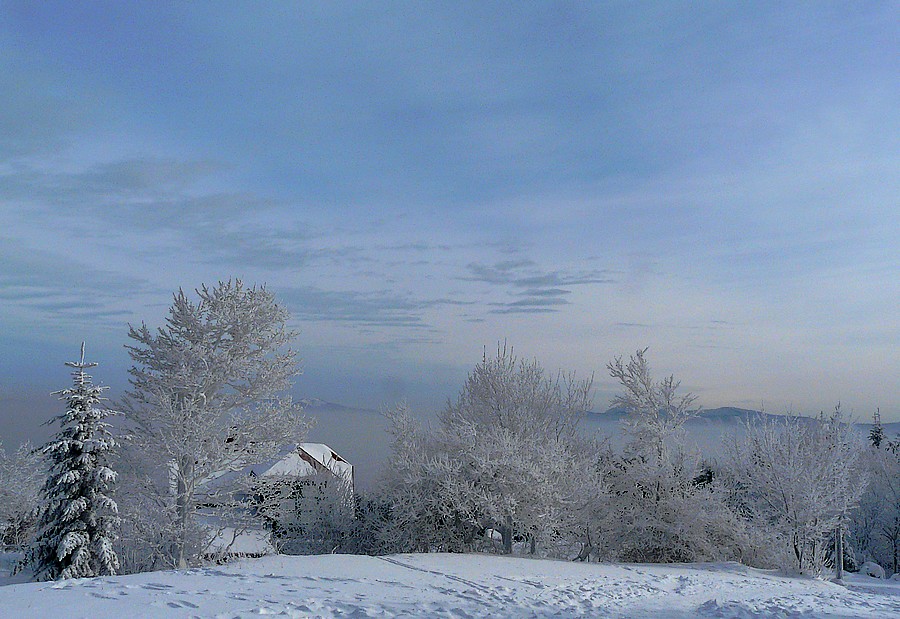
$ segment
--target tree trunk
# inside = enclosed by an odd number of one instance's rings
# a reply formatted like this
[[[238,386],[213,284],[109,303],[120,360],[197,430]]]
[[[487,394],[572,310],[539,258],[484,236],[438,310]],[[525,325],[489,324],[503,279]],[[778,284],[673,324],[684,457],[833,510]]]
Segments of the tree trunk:
[[[893,541],[893,571],[895,574],[898,573],[898,567],[900,567],[900,539],[896,538]]]
[[[500,526],[500,530],[504,555],[505,554],[512,554],[512,520],[511,516],[507,516],[505,524]]]
[[[193,466],[193,457],[187,456],[182,458],[176,473],[176,493],[175,502],[177,523],[175,557],[176,566],[180,569],[188,567],[186,552],[188,527],[192,489],[186,480],[192,478]]]
[[[836,530],[835,535],[835,546],[834,550],[835,556],[835,580],[841,583],[843,576],[843,542],[842,527],[839,525]]]
[[[582,542],[582,546],[581,550],[575,560],[585,562],[589,561],[590,555],[593,550],[593,545],[591,541],[590,533],[590,529],[586,527],[585,536],[585,541]]]

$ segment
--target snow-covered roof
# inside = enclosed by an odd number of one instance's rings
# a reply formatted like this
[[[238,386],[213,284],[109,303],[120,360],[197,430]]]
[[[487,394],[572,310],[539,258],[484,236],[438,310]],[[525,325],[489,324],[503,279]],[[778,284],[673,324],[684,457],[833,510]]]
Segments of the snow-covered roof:
[[[296,446],[298,451],[306,454],[328,469],[337,476],[351,479],[353,472],[353,466],[328,446],[321,443],[301,443]]]
[[[334,475],[353,482],[353,466],[328,446],[320,443],[299,443],[284,447],[273,458],[246,466],[239,470],[226,472],[216,475],[203,484],[208,490],[221,489],[232,484],[237,480],[250,476],[261,477],[285,476],[299,478],[312,476],[323,470],[328,470]]]
[[[285,476],[304,477],[316,474],[317,470],[314,465],[301,457],[297,445],[292,445],[282,450],[276,457],[265,461],[250,465],[240,472],[260,477],[267,476]]]
[[[335,475],[352,480],[353,468],[350,464],[327,445],[320,443],[301,443],[283,449],[276,457],[268,461],[247,467],[247,473],[257,476],[285,476],[304,477],[313,475],[323,469],[327,469]]]

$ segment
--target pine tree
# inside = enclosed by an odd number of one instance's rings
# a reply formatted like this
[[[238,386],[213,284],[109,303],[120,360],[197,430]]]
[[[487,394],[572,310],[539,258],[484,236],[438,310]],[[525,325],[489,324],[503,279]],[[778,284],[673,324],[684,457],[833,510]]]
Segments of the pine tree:
[[[42,489],[44,504],[41,511],[37,537],[28,550],[19,568],[32,567],[36,581],[114,575],[120,565],[112,546],[119,520],[117,506],[109,495],[117,474],[107,464],[112,451],[118,446],[104,419],[114,412],[96,407],[106,387],[95,386],[85,370],[98,364],[84,362],[84,343],[82,343],[80,361],[64,364],[73,368],[73,387],[56,392],[68,405],[65,413],[51,419],[48,424],[58,422],[62,429],[39,450],[49,463],[49,475]]]

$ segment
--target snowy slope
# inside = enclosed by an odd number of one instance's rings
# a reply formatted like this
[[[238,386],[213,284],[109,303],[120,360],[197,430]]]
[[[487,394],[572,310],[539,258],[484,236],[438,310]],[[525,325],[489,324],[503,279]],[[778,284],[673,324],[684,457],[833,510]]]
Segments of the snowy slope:
[[[819,580],[782,576],[733,564],[687,565],[619,565],[589,564],[480,555],[429,554],[376,557],[333,555],[310,557],[275,556],[209,568],[50,583],[30,583],[0,587],[0,617],[121,618],[127,617],[238,618],[272,615],[288,617],[436,617],[485,618],[572,617],[749,618],[790,617],[827,618],[900,618],[900,583],[853,577],[848,588]]]

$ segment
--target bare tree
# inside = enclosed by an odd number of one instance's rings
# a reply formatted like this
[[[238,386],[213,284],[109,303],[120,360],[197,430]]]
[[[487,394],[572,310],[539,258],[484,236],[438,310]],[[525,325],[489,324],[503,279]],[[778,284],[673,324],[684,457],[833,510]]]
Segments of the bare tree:
[[[274,454],[281,443],[301,441],[309,425],[298,407],[285,394],[298,371],[295,352],[288,347],[296,334],[285,327],[288,314],[264,286],[245,287],[240,280],[226,281],[212,287],[202,286],[196,292],[199,299],[193,302],[182,289],[176,293],[164,326],[153,331],[144,324],[129,327],[129,336],[135,343],[127,347],[135,364],[130,370],[131,389],[122,405],[134,436],[133,446],[139,453],[160,497],[166,496],[172,534],[171,562],[182,567],[205,551],[212,538],[208,527],[238,513],[229,508],[228,488],[217,487],[214,492],[203,490],[204,501],[211,509],[222,508],[202,526],[197,517],[203,508],[198,502],[198,492],[218,476]]]

